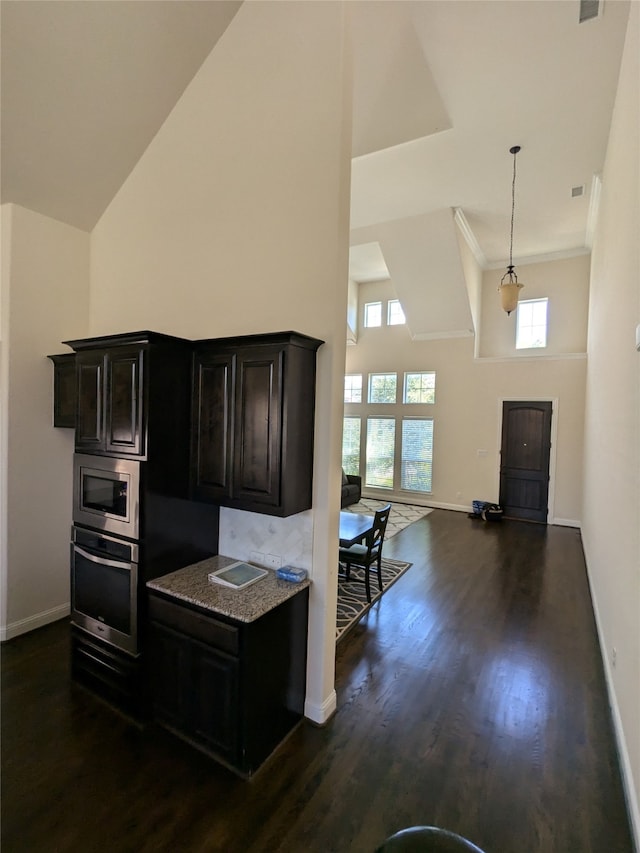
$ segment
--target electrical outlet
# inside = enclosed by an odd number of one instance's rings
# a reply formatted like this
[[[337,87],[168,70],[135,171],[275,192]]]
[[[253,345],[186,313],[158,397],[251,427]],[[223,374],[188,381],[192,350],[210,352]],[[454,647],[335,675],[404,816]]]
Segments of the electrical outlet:
[[[270,554],[265,554],[265,565],[270,568],[276,569],[282,567],[282,557],[278,555]]]
[[[265,553],[256,551],[250,551],[250,561],[255,564],[262,566],[265,564]]]
[[[615,646],[614,648],[613,646],[611,655],[612,667],[614,668],[616,667],[617,655],[617,650]]]

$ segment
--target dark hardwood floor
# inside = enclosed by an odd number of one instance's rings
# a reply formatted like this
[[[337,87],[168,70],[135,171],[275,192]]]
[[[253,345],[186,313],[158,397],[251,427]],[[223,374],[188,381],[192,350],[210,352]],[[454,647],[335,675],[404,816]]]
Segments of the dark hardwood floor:
[[[490,853],[630,853],[633,848],[626,814],[579,532],[518,522],[487,523],[468,519],[466,514],[437,510],[386,542],[385,555],[414,563],[337,649],[338,712],[323,729],[304,722],[251,781],[246,782],[154,727],[140,730],[69,681],[68,626],[65,619],[2,646],[2,853],[31,853],[68,851],[273,853],[370,853],[389,833],[414,824],[436,824],[466,836]]]

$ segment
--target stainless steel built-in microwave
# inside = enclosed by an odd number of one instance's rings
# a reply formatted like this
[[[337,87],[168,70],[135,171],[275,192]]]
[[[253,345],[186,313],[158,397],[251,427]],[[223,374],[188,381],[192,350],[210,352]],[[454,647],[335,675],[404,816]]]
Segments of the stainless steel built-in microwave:
[[[73,521],[78,524],[135,540],[140,538],[139,522],[140,506],[140,461],[83,454],[74,454],[74,476]]]

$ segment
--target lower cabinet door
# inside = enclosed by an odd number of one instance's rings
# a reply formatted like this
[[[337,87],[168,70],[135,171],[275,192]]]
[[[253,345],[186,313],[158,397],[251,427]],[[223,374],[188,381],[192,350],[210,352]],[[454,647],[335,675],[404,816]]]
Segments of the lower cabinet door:
[[[239,663],[238,659],[156,622],[151,622],[153,710],[155,719],[187,737],[192,742],[235,765],[239,756]]]
[[[189,717],[190,687],[188,674],[190,667],[190,640],[182,635],[157,623],[151,623],[152,639],[152,660],[151,664],[153,704],[154,716],[160,721],[177,730],[184,731]]]
[[[238,744],[239,722],[240,713],[238,691],[238,660],[194,641],[192,648],[192,722],[195,739],[212,751],[235,763],[239,753]]]

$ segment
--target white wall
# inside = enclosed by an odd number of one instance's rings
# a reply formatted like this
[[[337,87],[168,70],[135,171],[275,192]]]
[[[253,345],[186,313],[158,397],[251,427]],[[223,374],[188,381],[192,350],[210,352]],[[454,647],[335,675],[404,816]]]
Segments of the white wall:
[[[3,209],[2,326],[2,449],[3,491],[2,584],[4,594],[0,639],[6,639],[66,615],[69,607],[69,536],[71,517],[73,431],[52,427],[53,399],[53,366],[46,355],[72,351],[60,345],[61,339],[87,334],[88,308],[89,234],[14,205],[4,205]]]
[[[499,488],[499,458],[502,399],[541,399],[557,401],[554,411],[555,430],[549,522],[578,525],[581,517],[583,424],[586,360],[570,358],[542,359],[502,359],[497,361],[474,359],[474,342],[471,338],[430,341],[412,341],[406,326],[362,329],[362,307],[364,302],[397,297],[391,281],[360,284],[360,326],[357,346],[346,348],[346,373],[364,373],[365,388],[367,373],[397,371],[400,383],[405,371],[436,370],[436,404],[411,408],[410,414],[434,416],[433,490],[422,501],[431,505],[462,510],[469,510],[474,499],[497,501]],[[360,407],[348,403],[344,414],[389,413],[399,417],[406,406]],[[365,492],[371,496],[421,502],[413,493],[390,493],[365,488]],[[492,283],[489,287],[494,297],[493,310],[506,320]]]
[[[499,305],[498,287],[505,270],[486,270],[483,275],[482,316],[480,331],[479,352],[480,357],[526,357],[532,355],[545,356],[586,352],[588,317],[588,302],[590,267],[590,254],[584,253],[573,257],[559,260],[518,265],[516,269],[519,281],[525,285],[519,292],[520,301],[548,297],[548,335],[547,346],[543,351],[515,350],[516,312],[507,315],[503,310],[496,310]]]
[[[601,206],[593,247],[588,352],[589,364],[586,405],[585,471],[583,539],[598,622],[637,840],[640,848],[640,575],[640,355],[635,348],[635,327],[640,321],[640,249],[639,103],[640,5],[632,2],[617,95],[602,182]],[[617,651],[615,667],[612,662],[613,648]]]
[[[245,3],[92,233],[91,282],[91,333],[98,334],[144,328],[194,338],[294,329],[326,341],[318,353],[313,527],[300,518],[293,553],[282,553],[283,530],[291,531],[292,520],[255,519],[253,548],[295,560],[296,553],[313,553],[307,715],[321,723],[335,707],[334,676],[337,569],[337,526],[340,485],[341,386],[344,362],[348,267],[350,160],[350,76],[345,53],[343,3]],[[222,513],[221,542],[231,548],[229,515]],[[247,519],[238,517],[233,530],[243,529]]]

